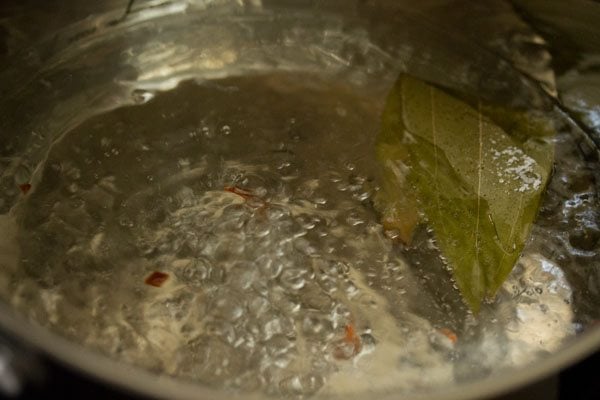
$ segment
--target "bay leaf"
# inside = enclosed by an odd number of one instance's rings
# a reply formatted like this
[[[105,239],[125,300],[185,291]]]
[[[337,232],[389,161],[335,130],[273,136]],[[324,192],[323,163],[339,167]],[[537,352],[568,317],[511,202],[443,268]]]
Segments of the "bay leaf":
[[[510,110],[478,104],[476,108],[427,83],[403,74],[388,96],[383,116],[381,132],[377,139],[377,158],[382,167],[381,188],[374,203],[383,216],[384,227],[401,230],[401,239],[407,242],[421,215],[432,229],[437,243],[467,304],[477,313],[483,300],[492,299],[514,266],[523,248],[538,210],[542,195],[551,173],[554,147],[553,143],[554,129],[550,121],[529,112]]]

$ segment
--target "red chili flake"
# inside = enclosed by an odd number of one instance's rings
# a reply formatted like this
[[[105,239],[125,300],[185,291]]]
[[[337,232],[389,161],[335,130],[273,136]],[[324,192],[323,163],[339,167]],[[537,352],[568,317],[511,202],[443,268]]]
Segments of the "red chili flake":
[[[354,326],[348,323],[345,327],[345,336],[344,340],[349,343],[352,343],[357,351],[357,353],[361,346],[360,337],[356,334]]]
[[[240,196],[246,200],[250,199],[255,197],[250,191],[236,187],[237,186],[225,186],[224,190],[235,194]]]
[[[146,278],[145,281],[146,284],[152,286],[157,287],[161,287],[164,282],[169,278],[169,275],[165,273],[159,272],[154,272]]]
[[[456,344],[458,340],[458,338],[456,334],[451,330],[447,328],[442,328],[438,330],[438,331],[449,339],[452,343],[452,344]]]
[[[246,202],[246,204],[253,208],[262,209],[269,205],[268,203],[259,197],[253,194],[251,191],[234,186],[225,186],[224,190],[237,195],[243,198]]]
[[[24,195],[28,193],[32,186],[30,183],[23,183],[25,184],[20,184],[19,187],[21,191]]]
[[[361,351],[362,347],[360,336],[356,334],[355,327],[351,324],[347,324],[345,327],[345,335],[343,339],[338,342],[333,352],[333,356],[337,359],[341,359],[346,360],[351,358],[356,355]]]

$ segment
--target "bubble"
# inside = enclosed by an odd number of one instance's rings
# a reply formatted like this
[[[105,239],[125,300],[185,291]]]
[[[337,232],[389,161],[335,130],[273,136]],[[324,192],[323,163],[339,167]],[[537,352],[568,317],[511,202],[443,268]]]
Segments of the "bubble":
[[[204,382],[215,384],[222,383],[228,379],[238,374],[241,370],[242,364],[231,361],[236,359],[235,354],[236,350],[229,344],[230,340],[222,340],[219,334],[228,330],[223,331],[224,326],[218,327],[215,325],[215,335],[209,335],[203,336],[197,339],[189,345],[189,351],[186,356],[179,365],[181,373]],[[225,337],[231,336],[226,332]]]
[[[286,210],[276,206],[271,206],[267,208],[266,212],[267,218],[271,221],[276,222],[289,215],[289,211]]]
[[[221,133],[224,135],[230,135],[231,133],[231,129],[229,125],[223,125],[221,128]]]
[[[296,290],[302,289],[306,283],[305,279],[306,271],[300,268],[289,268],[284,270],[283,271],[279,279],[283,287],[287,289]]]
[[[29,183],[29,182],[31,178],[31,173],[29,168],[25,165],[24,164],[20,164],[15,170],[14,175],[14,181],[16,185],[20,185],[24,184]]]
[[[250,312],[254,317],[258,317],[262,315],[270,309],[270,305],[267,299],[261,296],[257,296],[249,302],[248,307]]]
[[[185,291],[177,291],[165,299],[158,299],[146,310],[145,317],[151,320],[170,320],[181,321],[187,318],[188,315],[191,311],[192,304],[194,303],[194,296],[192,293]]]
[[[215,300],[212,305],[213,309],[213,313],[217,315],[225,320],[230,321],[234,321],[240,318],[244,313],[244,309],[241,301],[233,293],[226,291],[222,290],[219,291]]]
[[[396,239],[400,238],[401,235],[399,231],[394,229],[386,229],[384,232],[385,236],[392,240],[396,240]]]
[[[325,275],[323,275],[319,277],[319,285],[323,291],[327,293],[332,294],[338,290],[338,286],[337,281],[333,278],[329,276]]]
[[[236,340],[236,333],[234,327],[229,321],[217,319],[209,321],[205,325],[205,331],[207,335],[215,336],[219,338],[228,344],[233,345]]]
[[[543,293],[543,288],[540,287],[536,287],[535,290],[538,295],[544,294]]]
[[[593,250],[597,247],[600,240],[600,229],[593,227],[585,226],[572,230],[569,234],[569,243],[575,248],[580,249],[585,251],[589,251]]]
[[[176,260],[172,263],[176,276],[184,283],[193,287],[201,287],[207,280],[211,272],[211,266],[207,259],[200,258],[191,259]]]
[[[265,318],[261,328],[262,338],[264,340],[269,340],[272,336],[276,335],[281,334],[288,331],[286,328],[286,320],[282,317],[276,315],[270,318]]]
[[[79,187],[76,183],[72,183],[67,186],[67,191],[72,194],[78,193]]]
[[[349,298],[351,299],[355,297],[359,294],[359,290],[355,284],[352,281],[348,280],[343,280],[342,283],[342,288]]]
[[[256,262],[261,273],[263,278],[268,279],[273,279],[277,278],[283,269],[283,261],[275,259],[268,255],[261,255]]]
[[[311,243],[311,242],[306,239],[301,237],[301,238],[296,239],[294,242],[294,247],[301,252],[307,255],[311,255],[317,252],[317,250]],[[306,231],[302,231],[303,234],[306,234]]]
[[[346,192],[350,190],[351,186],[346,183],[342,182],[340,182],[336,185],[336,189],[341,192]]]
[[[350,213],[346,219],[346,222],[351,226],[355,226],[365,224],[366,222],[361,216],[356,213]]]
[[[197,199],[192,188],[185,186],[178,190],[178,191],[173,198],[176,207],[181,208],[192,207],[197,203]]]
[[[218,227],[216,227],[216,233],[228,234],[232,232],[237,232],[236,236],[242,239],[244,224],[245,226],[251,217],[241,211],[238,213],[223,213],[227,215],[225,215]]]
[[[362,346],[362,351],[365,353],[369,353],[373,351],[374,350],[377,343],[376,339],[369,333],[365,333],[360,335],[360,339]]]
[[[267,353],[271,357],[276,357],[284,355],[296,348],[295,343],[287,337],[283,335],[273,335],[269,340],[264,343]]]
[[[440,328],[432,331],[429,335],[429,341],[433,349],[440,352],[445,353],[452,352],[455,348],[458,340],[458,336],[451,329],[445,328]]]
[[[246,223],[244,227],[246,234],[251,235],[258,238],[263,238],[269,235],[271,231],[271,227],[267,221],[258,221],[257,218],[250,218]]]
[[[315,284],[311,281],[308,282],[310,283],[306,285],[303,291],[303,307],[307,309],[318,310],[322,310],[324,311],[329,310],[333,307],[334,303],[331,297],[326,293],[328,292],[322,290],[321,286]]]
[[[133,91],[132,90],[131,96],[135,104],[142,104],[146,103],[151,100],[155,96],[153,92],[147,91],[145,90],[137,89]]]
[[[216,244],[212,251],[212,256],[217,262],[221,261],[222,262],[227,260],[234,255],[240,255],[244,253],[245,247],[245,238],[243,234],[239,233],[235,233],[229,232],[226,238],[221,238]]]
[[[353,342],[345,340],[338,340],[332,344],[330,351],[333,357],[337,360],[349,360],[353,358],[353,357],[357,355],[357,347]]]
[[[334,337],[334,331],[330,321],[328,317],[314,312],[305,314],[301,325],[303,334],[310,338],[321,340],[328,340]]]
[[[243,291],[248,289],[253,286],[254,281],[258,278],[259,272],[255,263],[250,262],[246,261],[237,261],[230,269],[229,275],[230,277],[229,282],[231,286],[237,290]]]
[[[285,288],[281,287],[272,287],[271,291],[268,293],[270,302],[275,307],[280,310],[287,315],[293,316],[299,312],[301,308],[301,305],[296,296],[292,296]]]
[[[279,387],[283,395],[309,396],[317,392],[324,384],[324,380],[321,376],[313,374],[305,374],[301,375],[295,375],[284,378],[279,384]]]
[[[119,218],[119,225],[123,227],[130,228],[131,228],[135,225],[133,221],[128,217],[124,215]]]
[[[305,216],[301,216],[297,218],[296,217],[296,222],[300,225],[303,230],[307,231],[312,229],[316,226],[316,222],[312,219],[309,218]]]
[[[352,195],[357,200],[361,202],[363,202],[367,201],[371,197],[371,193],[369,192],[359,192]]]

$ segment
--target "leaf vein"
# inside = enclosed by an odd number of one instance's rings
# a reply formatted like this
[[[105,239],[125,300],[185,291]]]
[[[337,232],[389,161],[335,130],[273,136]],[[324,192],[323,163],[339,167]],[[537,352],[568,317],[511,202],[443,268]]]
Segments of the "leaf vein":
[[[477,206],[476,222],[475,231],[475,252],[477,263],[479,263],[479,230],[481,203],[481,194],[482,172],[483,141],[483,123],[481,109],[481,101],[478,101],[478,127],[479,132],[478,139],[479,143],[478,166]]]
[[[434,153],[434,183],[436,191],[436,205],[439,213],[443,216],[440,203],[440,190],[438,180],[438,154],[437,135],[435,119],[435,95],[433,87],[429,87],[430,100],[431,116],[432,137]],[[442,222],[441,227],[444,234],[447,234],[445,223]]]

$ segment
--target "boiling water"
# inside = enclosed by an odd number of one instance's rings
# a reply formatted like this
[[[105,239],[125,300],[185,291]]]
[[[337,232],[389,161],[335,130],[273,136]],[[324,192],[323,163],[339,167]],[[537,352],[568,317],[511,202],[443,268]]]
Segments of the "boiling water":
[[[19,304],[37,298],[36,319],[51,324],[70,337],[146,367],[207,382],[253,388],[264,387],[270,392],[312,393],[321,387],[329,374],[358,354],[343,341],[346,327],[352,325],[361,339],[361,352],[370,352],[377,341],[386,340],[392,345],[404,335],[383,312],[387,307],[385,298],[369,287],[367,272],[374,278],[384,272],[389,275],[388,289],[402,279],[407,266],[382,231],[369,201],[374,189],[372,153],[380,106],[364,93],[309,75],[269,75],[227,79],[201,84],[188,82],[169,92],[157,94],[135,92],[146,104],[119,109],[89,120],[55,144],[46,161],[41,177],[19,212],[19,225],[27,237],[22,236],[22,266],[36,284],[20,286],[16,292]],[[160,288],[146,285],[144,280],[156,270],[170,276]],[[381,314],[376,320],[369,317],[373,311]]]
[[[367,391],[416,390],[463,382],[527,364],[559,348],[566,339],[587,328],[599,316],[600,282],[597,269],[599,229],[596,224],[596,152],[569,123],[559,124],[555,172],[529,244],[494,304],[487,304],[476,318],[467,311],[428,231],[418,230],[413,247],[403,247],[386,236],[370,200],[377,189],[377,166],[374,156],[374,142],[390,77],[348,69],[347,79],[325,72],[332,65],[324,64],[324,72],[256,72],[236,77],[184,81],[166,91],[131,89],[129,105],[88,118],[53,143],[41,164],[16,169],[7,197],[20,197],[9,213],[0,217],[4,232],[1,284],[3,297],[33,320],[70,339],[119,359],[146,369],[214,386],[279,395],[301,395],[343,393],[358,395]],[[151,277],[158,272],[166,280],[161,283]]]
[[[161,372],[208,383],[283,394],[311,394],[325,386],[324,391],[413,387],[455,381],[477,369],[484,372],[526,362],[534,353],[555,349],[575,328],[570,285],[561,269],[570,257],[596,257],[591,240],[565,236],[560,224],[581,221],[578,229],[590,229],[594,190],[589,169],[568,153],[577,150],[570,135],[559,136],[559,166],[531,244],[497,302],[476,319],[466,311],[426,232],[421,232],[413,249],[402,249],[385,236],[370,200],[376,186],[373,146],[382,102],[348,85],[300,74],[269,74],[198,83],[186,82],[166,93],[134,92],[139,105],[121,108],[87,120],[53,145],[34,185],[15,210],[19,232],[20,266],[11,283],[11,301],[39,322],[72,339],[132,363]],[[154,271],[169,275],[160,287],[144,283]],[[577,185],[577,194],[562,193],[563,185]],[[564,245],[544,250],[552,240]],[[358,338],[348,338],[350,328]]]

